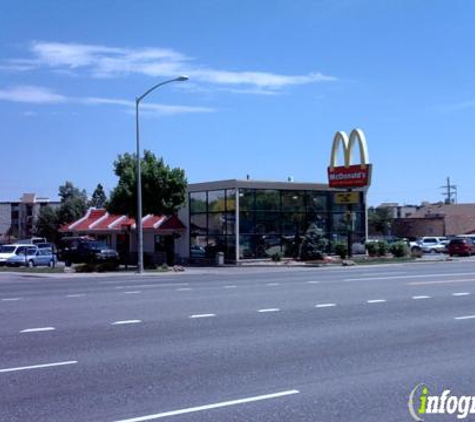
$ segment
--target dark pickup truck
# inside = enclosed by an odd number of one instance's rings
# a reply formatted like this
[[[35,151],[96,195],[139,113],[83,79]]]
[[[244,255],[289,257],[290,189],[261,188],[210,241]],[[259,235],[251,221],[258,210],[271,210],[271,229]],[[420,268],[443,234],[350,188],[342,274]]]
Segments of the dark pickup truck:
[[[119,264],[119,255],[115,250],[107,246],[104,242],[98,241],[92,238],[80,236],[82,237],[66,237],[61,240],[58,250],[58,258],[60,261],[64,261],[66,266],[69,266],[74,263],[112,263]]]

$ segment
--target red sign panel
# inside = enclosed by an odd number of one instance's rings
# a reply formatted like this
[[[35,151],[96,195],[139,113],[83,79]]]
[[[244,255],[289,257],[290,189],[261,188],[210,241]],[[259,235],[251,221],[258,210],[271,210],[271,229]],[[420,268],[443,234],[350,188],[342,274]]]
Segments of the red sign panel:
[[[333,188],[359,188],[369,186],[371,179],[371,165],[369,164],[363,166],[359,164],[355,165],[351,165],[347,167],[343,166],[333,167],[335,168],[328,167],[328,174],[329,186]]]

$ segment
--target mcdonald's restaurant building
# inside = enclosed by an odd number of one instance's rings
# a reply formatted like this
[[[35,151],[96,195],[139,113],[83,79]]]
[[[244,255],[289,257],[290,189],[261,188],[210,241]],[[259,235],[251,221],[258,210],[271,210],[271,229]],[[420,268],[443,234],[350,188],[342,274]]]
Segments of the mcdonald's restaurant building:
[[[186,235],[178,240],[177,249],[178,254],[193,263],[205,262],[215,258],[217,252],[223,252],[225,261],[236,263],[243,260],[268,258],[277,253],[284,257],[297,257],[299,248],[307,230],[312,223],[321,228],[331,247],[337,241],[346,242],[350,223],[352,232],[352,244],[362,243],[366,235],[366,210],[364,189],[354,190],[350,216],[348,212],[348,205],[339,202],[337,193],[343,190],[330,188],[327,184],[287,182],[276,182],[233,179],[203,183],[189,184],[186,205],[179,213],[179,217],[187,227]]]

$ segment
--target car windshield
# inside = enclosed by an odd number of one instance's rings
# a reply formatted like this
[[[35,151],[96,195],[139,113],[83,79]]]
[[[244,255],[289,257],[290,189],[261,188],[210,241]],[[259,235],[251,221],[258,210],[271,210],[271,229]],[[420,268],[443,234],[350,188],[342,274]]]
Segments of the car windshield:
[[[92,249],[103,249],[107,248],[107,245],[103,242],[95,241],[91,241],[93,242],[88,242],[88,246]]]
[[[14,252],[16,247],[14,246],[3,246],[1,247],[0,248],[0,253],[12,253]]]

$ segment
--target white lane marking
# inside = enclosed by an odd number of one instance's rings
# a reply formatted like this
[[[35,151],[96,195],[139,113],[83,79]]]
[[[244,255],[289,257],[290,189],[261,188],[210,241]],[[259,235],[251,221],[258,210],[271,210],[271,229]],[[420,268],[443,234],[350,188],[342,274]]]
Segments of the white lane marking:
[[[415,286],[426,285],[430,285],[451,284],[458,283],[471,282],[475,282],[475,279],[471,278],[473,279],[464,279],[446,280],[418,282],[407,283],[407,285]]]
[[[475,315],[468,315],[470,316],[466,316],[456,317],[455,320],[462,320],[471,319],[475,319]]]
[[[260,313],[277,312],[281,311],[280,310],[279,308],[265,308],[267,309],[261,309],[257,311]]]
[[[110,324],[113,325],[118,325],[135,324],[143,322],[140,320],[124,320],[120,321],[116,321]]]
[[[389,272],[391,273],[385,272],[381,272],[367,273],[363,273],[360,275],[365,276],[371,276],[384,275],[386,276],[400,274],[407,274],[407,272],[406,271],[403,271],[399,272]]]
[[[387,300],[383,299],[376,299],[372,300],[367,300],[367,303],[370,304],[374,304],[387,302]]]
[[[266,286],[277,286],[280,284],[278,283],[267,283]]]
[[[195,314],[190,316],[189,317],[189,318],[194,319],[201,318],[205,318],[214,317],[217,315],[215,314]]]
[[[18,301],[24,299],[20,297],[21,298],[2,298],[2,301]]]
[[[193,289],[191,288],[179,288],[175,290],[179,291],[190,291]]]
[[[236,285],[235,285],[228,285],[223,287],[226,289],[238,288],[237,287]]]
[[[45,368],[52,367],[68,365],[76,364],[79,362],[77,361],[66,361],[64,362],[60,362],[44,364],[33,365],[29,366],[12,368],[0,369],[0,373],[12,372],[17,371],[33,369]]]
[[[452,293],[452,295],[456,297],[461,296],[467,296],[471,294],[468,292],[455,292],[457,293]]]
[[[344,281],[362,281],[381,280],[402,279],[423,278],[446,277],[452,277],[464,275],[469,275],[473,276],[473,273],[440,273],[436,274],[413,275],[401,276],[396,276],[378,277],[360,278],[344,279]]]
[[[234,400],[216,403],[200,406],[181,409],[160,413],[128,419],[121,420],[115,422],[143,422],[166,417],[180,415],[213,409],[248,403],[282,397],[299,393],[299,390],[289,390],[275,393],[257,396]]]
[[[126,291],[122,293],[126,294],[138,294],[142,292],[140,291]]]
[[[429,299],[432,297],[430,296],[425,295],[422,295],[418,296],[413,296],[412,299],[414,300]]]
[[[74,298],[87,296],[84,294],[70,294],[65,296],[68,298]]]
[[[315,305],[315,308],[323,308],[330,307],[334,307],[337,305],[334,303],[325,303],[323,304],[319,304]]]
[[[22,333],[30,333],[35,332],[52,331],[56,329],[53,327],[38,327],[40,328],[35,328],[25,329],[19,332]]]
[[[318,284],[321,282],[317,281],[307,281],[304,283],[311,284]]]
[[[116,289],[123,289],[138,288],[159,287],[171,287],[186,286],[190,284],[188,283],[168,283],[166,284],[141,284],[131,285],[119,286],[115,286]]]

